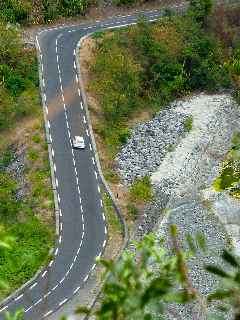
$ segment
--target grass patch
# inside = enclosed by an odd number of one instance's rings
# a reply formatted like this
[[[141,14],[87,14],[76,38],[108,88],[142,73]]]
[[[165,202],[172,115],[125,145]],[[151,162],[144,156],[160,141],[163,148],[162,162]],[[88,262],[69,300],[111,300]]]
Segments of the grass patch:
[[[119,183],[120,179],[118,174],[113,169],[109,168],[110,169],[106,169],[104,175],[105,179],[110,182],[113,183]]]
[[[105,212],[108,224],[109,230],[111,234],[117,233],[123,235],[123,229],[122,224],[121,224],[113,206],[111,198],[110,198],[106,192],[102,191],[104,208],[104,212]]]
[[[40,143],[41,139],[39,135],[40,134],[34,134],[32,137],[32,141],[36,143]]]
[[[7,283],[8,287],[0,292],[0,298],[4,297],[19,287],[34,275],[42,264],[47,261],[46,260],[52,243],[48,240],[53,238],[53,234],[37,218],[29,216],[25,222],[21,223],[16,221],[10,225],[4,227],[7,233],[13,237],[13,244],[10,250],[5,250],[4,252],[0,252],[0,269],[1,279]]]
[[[148,176],[146,176],[141,179],[136,179],[131,186],[129,190],[129,196],[131,201],[138,202],[148,202],[152,200],[153,200],[153,196],[151,184],[150,179]]]

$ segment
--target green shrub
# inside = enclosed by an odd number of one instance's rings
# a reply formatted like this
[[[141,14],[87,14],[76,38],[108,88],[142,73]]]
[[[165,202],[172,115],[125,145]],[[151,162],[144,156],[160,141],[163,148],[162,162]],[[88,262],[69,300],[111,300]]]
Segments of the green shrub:
[[[1,158],[0,156],[0,168],[1,166],[6,167],[10,164],[13,159],[14,153],[13,155],[13,151],[9,148],[11,147],[6,148],[6,149],[3,153]]]
[[[138,0],[113,0],[113,3],[118,6],[123,5],[131,5],[137,2],[141,2]]]
[[[20,206],[16,201],[15,197],[17,189],[17,186],[15,182],[10,176],[8,173],[0,171],[0,215],[1,219],[11,218],[11,217],[16,215],[20,208]]]
[[[29,1],[6,0],[5,0],[0,0],[0,17],[3,21],[7,22],[16,23],[26,23],[28,20],[31,7],[31,2]]]
[[[205,23],[207,18],[210,14],[212,10],[213,6],[213,0],[188,0],[189,4],[188,11],[188,15],[189,15],[193,18],[199,23],[203,24]]]
[[[129,190],[130,199],[133,201],[140,201],[147,202],[152,200],[153,198],[152,189],[150,179],[148,176],[146,176],[141,179],[136,179],[132,184]]]
[[[102,39],[104,36],[104,32],[102,31],[96,31],[98,32],[94,32],[92,35],[92,38],[95,39]]]
[[[49,1],[50,0],[44,0],[42,1],[43,7],[43,19],[45,23],[49,23],[53,21],[57,16],[58,15],[58,11],[57,4]]]
[[[240,197],[240,192],[239,187],[235,188],[235,186],[239,184],[240,180],[240,133],[235,131],[232,137],[232,147],[229,151],[223,164],[219,175],[214,182],[213,185],[216,191],[221,192],[219,191],[229,190],[231,195],[238,197]]]
[[[11,95],[13,96],[17,96],[22,92],[24,91],[25,87],[25,82],[24,80],[20,75],[13,72],[11,74],[6,77],[5,76],[5,81],[4,83],[5,87],[9,90]]]
[[[31,148],[28,149],[28,154],[27,154],[29,159],[34,162],[35,161],[38,159],[38,153],[35,149]]]
[[[186,120],[184,122],[184,131],[189,132],[192,130],[193,122],[193,120],[192,116],[188,116]]]
[[[38,144],[39,142],[40,144],[41,139],[39,135],[40,134],[34,134],[32,137],[32,141]]]
[[[167,147],[167,151],[169,152],[173,152],[175,150],[176,146],[177,145],[171,144],[170,143]]]
[[[80,14],[84,14],[86,10],[88,5],[88,1],[86,0],[59,0],[58,5],[59,12],[63,15],[71,16],[72,15]]]

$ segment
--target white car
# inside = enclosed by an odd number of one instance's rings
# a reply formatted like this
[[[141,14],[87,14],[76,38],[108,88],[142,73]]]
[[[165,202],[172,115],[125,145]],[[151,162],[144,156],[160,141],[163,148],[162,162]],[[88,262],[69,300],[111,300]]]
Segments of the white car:
[[[81,136],[74,136],[74,138],[72,140],[72,144],[73,148],[82,149],[86,148],[85,147],[85,145],[84,138]]]

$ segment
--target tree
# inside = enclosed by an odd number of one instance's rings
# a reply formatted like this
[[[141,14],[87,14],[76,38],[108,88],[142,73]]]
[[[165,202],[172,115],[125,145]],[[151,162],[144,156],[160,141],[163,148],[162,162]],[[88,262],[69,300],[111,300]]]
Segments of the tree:
[[[182,249],[182,244],[179,240],[178,234],[176,226],[171,226],[170,230],[172,247],[163,246],[164,240],[157,241],[156,237],[152,235],[146,235],[141,243],[135,243],[135,252],[125,252],[119,262],[115,263],[112,261],[101,260],[108,273],[108,279],[103,288],[100,305],[97,311],[93,312],[85,307],[81,307],[76,310],[77,314],[95,315],[97,320],[164,320],[166,313],[176,319],[184,319],[172,308],[171,303],[185,304],[195,302],[199,308],[199,315],[194,314],[194,319],[198,320],[202,319],[221,320],[226,319],[218,311],[231,313],[231,319],[240,320],[240,306],[239,302],[240,292],[240,257],[236,257],[229,250],[223,250],[221,257],[222,259],[221,267],[217,266],[213,264],[205,266],[206,272],[212,273],[220,279],[220,288],[218,288],[204,298],[193,285],[189,275],[189,271],[187,262],[190,257],[196,254],[197,250],[201,250],[203,254],[206,250],[204,237],[200,233],[193,238],[189,233],[185,236],[189,247],[185,250]],[[217,308],[215,313],[209,312],[207,308],[213,304]]]
[[[171,234],[173,246],[169,251],[163,244],[163,240],[157,241],[156,237],[152,235],[146,235],[141,243],[135,243],[135,252],[125,251],[119,262],[115,263],[112,261],[100,260],[109,274],[109,278],[103,288],[102,296],[100,307],[95,313],[96,319],[101,320],[108,320],[112,319],[119,320],[142,320],[163,319],[165,312],[173,315],[174,311],[170,308],[169,303],[188,303],[192,301],[197,300],[202,311],[205,312],[205,304],[201,296],[193,286],[189,276],[186,262],[196,249],[193,244],[195,240],[204,251],[205,246],[203,238],[198,234],[194,240],[188,234],[187,238],[189,245],[188,251],[183,252],[179,241],[176,226],[171,226]],[[92,311],[85,308],[79,308],[76,312],[90,315]]]

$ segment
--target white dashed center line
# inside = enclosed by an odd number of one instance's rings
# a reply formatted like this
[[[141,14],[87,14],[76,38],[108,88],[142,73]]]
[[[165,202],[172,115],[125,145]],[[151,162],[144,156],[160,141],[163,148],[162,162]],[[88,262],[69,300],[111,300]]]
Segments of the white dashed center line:
[[[20,300],[23,296],[23,294],[20,295],[14,299],[16,301]]]
[[[37,284],[37,282],[33,284],[30,288],[31,291]]]

